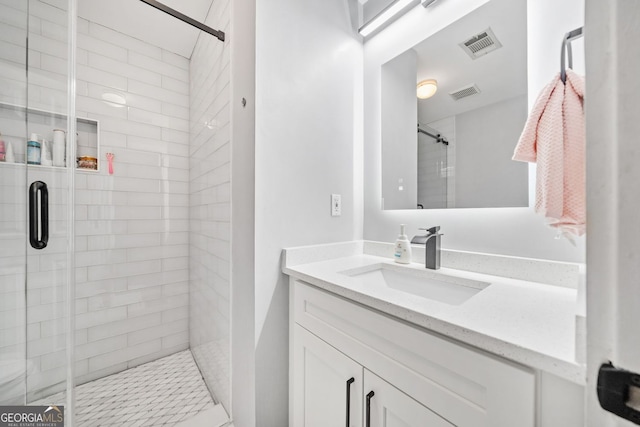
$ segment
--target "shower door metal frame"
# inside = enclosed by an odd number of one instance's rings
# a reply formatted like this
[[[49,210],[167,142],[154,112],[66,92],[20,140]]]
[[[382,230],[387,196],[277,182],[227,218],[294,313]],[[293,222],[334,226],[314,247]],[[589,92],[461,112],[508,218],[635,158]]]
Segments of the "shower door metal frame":
[[[66,335],[66,405],[67,409],[65,415],[66,421],[70,427],[75,427],[75,351],[76,308],[75,293],[76,280],[75,263],[75,185],[76,168],[68,164],[67,173],[67,189],[68,193],[67,202],[67,267],[66,300],[67,304]],[[68,73],[67,96],[67,158],[76,160],[77,136],[76,95],[77,59],[76,55],[77,45],[77,20],[78,16],[77,0],[68,0],[68,60],[67,69]]]

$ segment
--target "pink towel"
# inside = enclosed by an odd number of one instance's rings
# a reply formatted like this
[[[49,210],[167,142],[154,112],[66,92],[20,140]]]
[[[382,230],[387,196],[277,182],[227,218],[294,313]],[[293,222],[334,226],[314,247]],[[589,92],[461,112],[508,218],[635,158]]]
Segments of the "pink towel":
[[[580,236],[585,233],[586,209],[585,134],[584,103],[584,78],[567,68],[566,86],[561,82],[559,74],[544,89],[539,96],[531,112],[514,153],[513,160],[537,163],[535,211],[545,217],[549,225],[556,228],[564,235],[572,234]]]

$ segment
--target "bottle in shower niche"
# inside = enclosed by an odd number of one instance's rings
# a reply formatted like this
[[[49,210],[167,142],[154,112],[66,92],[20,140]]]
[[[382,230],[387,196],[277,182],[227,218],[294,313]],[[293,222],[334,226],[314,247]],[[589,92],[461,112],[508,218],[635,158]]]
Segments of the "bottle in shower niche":
[[[41,159],[40,164],[43,166],[52,166],[52,164],[51,143],[45,139],[43,139],[41,143]]]
[[[41,161],[41,145],[39,141],[39,136],[33,132],[27,144],[27,163],[34,165],[40,165]]]
[[[53,134],[53,144],[52,148],[53,166],[61,167],[65,166],[66,137],[66,131],[59,129],[54,129]]]
[[[5,158],[5,162],[8,163],[14,163],[16,162],[15,155],[14,155],[12,143],[10,141],[6,141],[5,144],[6,153]]]
[[[4,140],[3,141],[2,136],[0,132],[0,162],[5,162],[6,160],[6,148]]]

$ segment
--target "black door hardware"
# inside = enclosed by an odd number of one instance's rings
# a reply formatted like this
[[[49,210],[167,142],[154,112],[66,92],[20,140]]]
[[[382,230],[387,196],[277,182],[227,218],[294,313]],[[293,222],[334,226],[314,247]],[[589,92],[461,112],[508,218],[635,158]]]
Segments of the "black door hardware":
[[[350,390],[351,384],[356,380],[352,377],[346,381],[346,427],[350,427],[350,400],[351,402],[350,395]]]
[[[370,427],[371,419],[370,409],[370,404],[371,398],[375,395],[374,391],[370,391],[366,396],[366,427]]]
[[[36,181],[31,184],[29,191],[29,239],[32,247],[39,250],[43,249],[47,246],[49,234],[48,203],[48,192],[47,185],[41,181]],[[40,213],[38,216],[38,204],[40,205]],[[40,194],[40,204],[38,201],[38,194]]]
[[[630,398],[637,393],[640,393],[640,375],[624,370],[616,368],[610,363],[601,365],[598,376],[597,387],[597,391],[598,399],[602,408],[608,411],[634,423],[640,425],[640,411],[631,407],[629,404]]]

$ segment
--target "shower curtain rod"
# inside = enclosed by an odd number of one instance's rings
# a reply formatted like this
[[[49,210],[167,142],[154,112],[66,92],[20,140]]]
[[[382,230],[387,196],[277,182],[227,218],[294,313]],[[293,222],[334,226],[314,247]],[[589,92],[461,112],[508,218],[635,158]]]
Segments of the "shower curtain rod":
[[[210,34],[214,36],[224,43],[225,39],[225,33],[221,31],[216,30],[197,21],[185,15],[180,12],[165,5],[155,0],[139,0],[182,21],[190,25]]]

